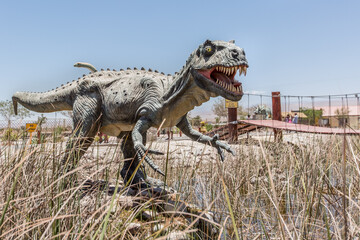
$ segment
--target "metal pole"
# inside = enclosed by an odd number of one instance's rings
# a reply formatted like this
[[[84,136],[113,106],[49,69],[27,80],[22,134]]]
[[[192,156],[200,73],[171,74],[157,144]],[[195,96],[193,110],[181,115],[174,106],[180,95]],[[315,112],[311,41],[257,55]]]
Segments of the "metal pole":
[[[344,224],[344,239],[348,239],[348,227],[347,214],[346,210],[347,206],[346,193],[347,193],[346,186],[346,147],[347,142],[346,141],[346,126],[344,123],[344,129],[343,148],[343,152],[342,157],[343,161],[342,165],[343,171],[342,175],[343,179],[343,194],[342,198],[343,206]]]

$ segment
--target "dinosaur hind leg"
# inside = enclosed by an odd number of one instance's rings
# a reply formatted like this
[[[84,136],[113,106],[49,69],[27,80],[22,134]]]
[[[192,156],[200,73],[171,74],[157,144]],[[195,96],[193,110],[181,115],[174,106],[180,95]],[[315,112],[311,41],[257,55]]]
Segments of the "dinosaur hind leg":
[[[73,115],[74,129],[72,135],[69,139],[66,145],[66,149],[65,154],[61,161],[63,169],[67,172],[75,168],[79,160],[83,155],[92,143],[98,131],[100,124],[101,110],[100,105],[101,102],[99,96],[93,95],[88,95],[84,96],[80,95],[82,96],[78,96],[74,103],[73,108]]]
[[[134,148],[134,144],[131,137],[131,132],[130,132],[124,136],[121,144],[121,148],[125,159],[123,167],[121,171],[121,175],[125,182],[125,184],[128,182],[138,166],[140,162],[136,156],[136,151]],[[132,185],[143,188],[147,188],[149,186],[145,183],[146,177],[146,175],[144,166],[139,166],[139,167],[130,183]],[[146,144],[146,134],[145,132],[143,140],[144,144]]]

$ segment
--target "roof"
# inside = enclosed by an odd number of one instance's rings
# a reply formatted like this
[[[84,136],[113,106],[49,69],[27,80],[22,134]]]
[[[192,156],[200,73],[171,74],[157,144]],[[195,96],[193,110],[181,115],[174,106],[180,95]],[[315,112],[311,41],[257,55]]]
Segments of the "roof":
[[[325,107],[317,108],[318,109],[322,109],[323,111],[323,117],[329,117],[336,116],[340,115],[338,113],[343,111],[341,109],[344,107],[340,106],[334,106],[328,107],[330,106],[323,106]],[[354,116],[360,116],[360,105],[354,105],[350,106],[350,105],[346,107],[343,108],[349,110],[348,114],[345,115]]]
[[[284,119],[288,114],[293,117],[294,117],[295,113],[297,114],[299,118],[307,118],[307,117],[304,113],[300,112],[282,112],[281,115]]]

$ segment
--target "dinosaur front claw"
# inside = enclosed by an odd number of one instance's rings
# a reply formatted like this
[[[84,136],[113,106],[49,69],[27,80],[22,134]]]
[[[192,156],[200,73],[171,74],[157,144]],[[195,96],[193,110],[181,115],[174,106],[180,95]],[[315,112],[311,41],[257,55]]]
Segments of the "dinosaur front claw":
[[[164,155],[164,153],[159,151],[149,149],[146,151],[150,154],[160,155]]]
[[[225,143],[218,140],[220,135],[216,134],[212,137],[211,142],[212,146],[216,148],[220,157],[221,161],[224,161],[225,158],[224,153],[222,150],[223,149],[230,153],[234,156],[235,156],[235,153],[228,144]]]

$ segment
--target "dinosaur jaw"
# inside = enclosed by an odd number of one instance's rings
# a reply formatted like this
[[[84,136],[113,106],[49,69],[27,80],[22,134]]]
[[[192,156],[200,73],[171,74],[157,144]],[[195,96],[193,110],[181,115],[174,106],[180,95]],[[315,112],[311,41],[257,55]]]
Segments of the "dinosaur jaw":
[[[241,82],[235,81],[235,75],[239,69],[239,75],[240,77],[243,73],[245,77],[246,75],[248,65],[242,64],[244,65],[238,65],[229,67],[221,66],[215,66],[209,69],[193,69],[193,73],[195,80],[199,87],[204,89],[215,93],[227,99],[234,101],[238,101],[242,98],[243,94],[242,86]]]

